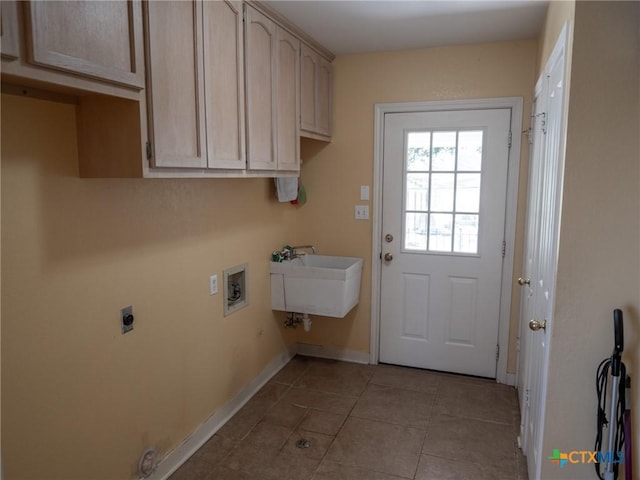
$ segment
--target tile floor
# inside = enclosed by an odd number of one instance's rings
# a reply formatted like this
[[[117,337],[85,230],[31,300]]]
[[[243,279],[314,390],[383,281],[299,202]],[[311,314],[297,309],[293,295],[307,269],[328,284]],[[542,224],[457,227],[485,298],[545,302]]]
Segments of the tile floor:
[[[488,380],[385,365],[374,366],[296,356],[193,456],[171,476],[170,480],[393,480],[407,479],[424,480],[519,480],[527,478],[525,461],[516,445],[519,416],[516,390]],[[308,439],[309,448],[297,448],[299,439]]]

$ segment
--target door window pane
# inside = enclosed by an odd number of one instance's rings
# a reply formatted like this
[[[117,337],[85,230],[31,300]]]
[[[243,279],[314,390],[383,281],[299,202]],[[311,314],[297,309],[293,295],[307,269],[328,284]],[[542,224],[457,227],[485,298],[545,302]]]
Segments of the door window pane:
[[[437,171],[453,171],[455,168],[456,144],[456,131],[451,132],[433,132],[433,146],[432,151],[433,157],[432,170]]]
[[[429,250],[431,251],[452,252],[452,247],[451,241],[452,239],[452,214],[430,214],[429,237]]]
[[[482,131],[459,131],[458,148],[458,160],[457,171],[481,171],[482,157],[483,133]]]
[[[452,173],[432,173],[431,196],[431,204],[430,211],[448,212],[452,212],[454,205],[454,187],[455,175]]]
[[[464,212],[475,213],[479,212],[480,194],[480,185],[481,175],[478,173],[466,174],[458,174],[456,182],[456,212]]]
[[[407,173],[406,198],[406,210],[421,211],[428,211],[429,179],[429,173]]]
[[[427,251],[427,238],[428,218],[427,214],[421,213],[406,213],[405,220],[405,227],[404,248],[408,250],[414,250]]]
[[[478,215],[461,215],[459,214],[455,216],[454,239],[454,252],[467,253],[477,253],[478,247]]]
[[[407,156],[406,158],[408,171],[430,171],[430,157],[431,153],[430,149],[431,143],[431,132],[409,132],[407,135]]]

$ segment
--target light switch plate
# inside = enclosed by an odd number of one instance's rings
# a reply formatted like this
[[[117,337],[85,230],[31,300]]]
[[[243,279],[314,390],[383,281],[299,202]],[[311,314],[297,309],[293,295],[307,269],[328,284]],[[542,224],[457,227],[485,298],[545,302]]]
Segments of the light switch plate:
[[[369,219],[369,206],[367,205],[356,205],[355,208],[355,219],[360,220],[365,220]]]
[[[210,295],[213,295],[218,293],[218,282],[217,275],[211,275],[210,278]]]
[[[369,185],[362,185],[360,188],[360,200],[367,201],[370,199],[369,192]]]

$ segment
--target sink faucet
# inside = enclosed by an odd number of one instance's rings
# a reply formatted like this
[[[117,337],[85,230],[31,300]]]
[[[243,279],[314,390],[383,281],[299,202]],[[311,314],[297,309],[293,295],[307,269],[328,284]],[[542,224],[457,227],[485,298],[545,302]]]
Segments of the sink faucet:
[[[292,258],[296,258],[300,256],[306,255],[306,252],[300,252],[297,250],[304,249],[310,249],[314,255],[315,254],[317,253],[316,247],[312,245],[302,245],[300,246],[293,246],[292,249]]]

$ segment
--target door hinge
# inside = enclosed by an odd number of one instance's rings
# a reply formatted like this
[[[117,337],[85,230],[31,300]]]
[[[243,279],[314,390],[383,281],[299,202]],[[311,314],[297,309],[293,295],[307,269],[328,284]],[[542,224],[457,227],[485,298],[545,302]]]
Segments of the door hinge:
[[[512,144],[512,131],[509,131],[508,136],[508,147],[511,148]]]
[[[504,258],[506,254],[506,241],[504,240],[503,239],[501,251],[502,258]]]
[[[526,407],[529,407],[530,405],[530,391],[529,389],[525,389],[524,396],[524,403]]]
[[[500,347],[498,343],[496,346],[496,360],[497,362],[499,358],[500,348]]]
[[[534,128],[530,127],[524,132],[527,136],[529,145],[532,145],[533,143],[533,129]]]
[[[150,160],[152,157],[152,147],[149,141],[146,144],[146,155],[148,160]]]

